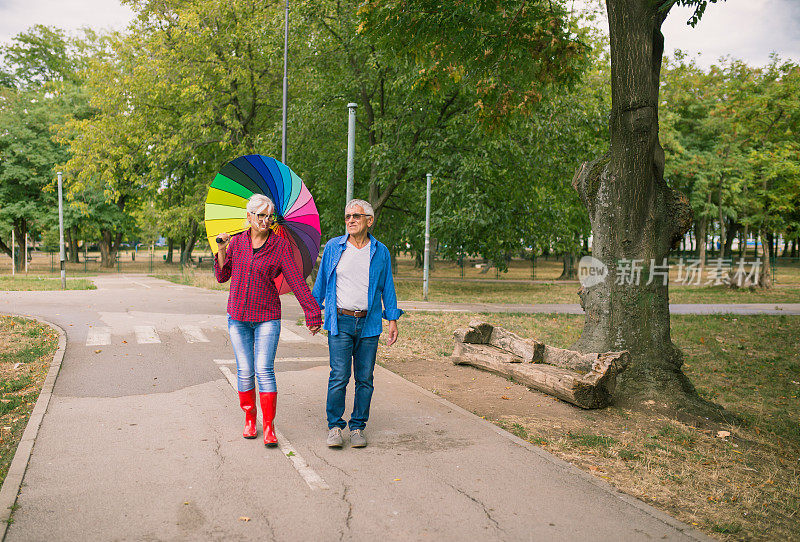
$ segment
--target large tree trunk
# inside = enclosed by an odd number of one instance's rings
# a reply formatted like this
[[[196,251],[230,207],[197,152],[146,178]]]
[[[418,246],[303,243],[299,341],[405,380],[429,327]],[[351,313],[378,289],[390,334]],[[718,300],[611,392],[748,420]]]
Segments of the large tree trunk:
[[[696,231],[697,247],[696,251],[697,259],[701,262],[701,266],[704,265],[706,256],[707,236],[707,226],[708,222],[706,217],[701,217],[697,223]]]
[[[762,248],[760,274],[758,286],[765,289],[771,289],[773,286],[771,264],[771,256],[770,252],[771,244],[770,234],[764,234],[763,229],[760,234]]]
[[[180,259],[181,265],[185,265],[191,262],[192,252],[196,244],[197,238],[198,223],[193,222],[190,236],[188,240],[185,244],[182,241],[181,248],[182,250]]]
[[[116,256],[121,242],[122,234],[121,232],[113,232],[112,230],[104,229],[101,233],[100,252],[101,250],[101,267],[110,269],[113,268],[116,261]]]
[[[68,228],[69,236],[69,260],[73,263],[80,263],[79,257],[78,236],[78,227],[73,225]]]
[[[570,252],[567,252],[562,255],[562,272],[557,280],[573,280],[577,278],[576,259],[574,254]]]
[[[671,342],[668,288],[659,277],[647,285],[651,262],[658,266],[663,265],[669,251],[692,225],[692,213],[686,197],[669,188],[663,178],[664,154],[658,140],[658,97],[663,38],[659,30],[667,11],[658,12],[660,3],[637,0],[607,0],[610,30],[612,103],[610,122],[611,148],[607,154],[578,168],[573,183],[589,212],[594,238],[593,255],[608,268],[604,282],[580,290],[581,303],[586,312],[582,335],[572,349],[584,352],[630,351],[632,358],[628,373],[623,374],[618,392],[621,404],[640,405],[647,400],[655,400],[655,406],[711,415],[719,410],[701,399],[681,370],[682,352]],[[634,270],[635,260],[643,267],[640,280],[626,270]]]
[[[166,263],[173,263],[174,243],[174,239],[171,237],[168,238],[167,248],[167,252],[165,260]]]
[[[734,220],[730,219],[727,222],[726,234],[722,250],[722,257],[725,259],[732,259],[732,243],[742,225],[738,223]]]
[[[15,260],[15,270],[18,272],[24,271],[26,265],[27,255],[25,252],[25,241],[28,231],[27,219],[23,218],[13,220],[13,227],[15,234],[14,256]]]

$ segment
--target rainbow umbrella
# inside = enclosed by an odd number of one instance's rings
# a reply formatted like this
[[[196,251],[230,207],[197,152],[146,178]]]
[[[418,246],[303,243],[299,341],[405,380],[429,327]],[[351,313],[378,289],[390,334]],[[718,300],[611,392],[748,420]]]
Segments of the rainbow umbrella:
[[[205,223],[207,236],[212,252],[216,255],[217,250],[216,237],[223,231],[233,235],[249,228],[246,219],[246,203],[254,193],[266,194],[275,203],[277,218],[272,230],[290,242],[295,262],[305,277],[309,276],[318,257],[321,237],[319,214],[311,194],[301,179],[287,166],[272,158],[259,155],[248,155],[237,158],[226,165],[211,183],[205,205]],[[282,274],[274,280],[280,295],[290,290]]]

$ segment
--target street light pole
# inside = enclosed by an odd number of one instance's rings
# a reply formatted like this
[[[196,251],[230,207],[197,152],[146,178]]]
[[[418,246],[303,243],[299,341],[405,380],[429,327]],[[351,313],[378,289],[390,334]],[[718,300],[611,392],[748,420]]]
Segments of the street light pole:
[[[355,141],[355,129],[356,113],[357,103],[348,103],[347,106],[349,111],[348,122],[348,136],[347,159],[346,182],[346,203],[353,199],[354,187],[354,163]]]
[[[430,218],[431,196],[431,173],[427,173],[426,176],[427,185],[426,196],[426,209],[425,232],[424,259],[423,293],[424,302],[428,300],[429,280],[429,269],[430,247]]]
[[[284,56],[283,98],[282,129],[282,147],[281,160],[285,165],[287,161],[287,121],[288,99],[288,42],[289,20],[289,0],[286,0],[285,25]]]
[[[63,219],[63,211],[62,180],[62,172],[57,172],[58,180],[58,203],[59,225],[59,235],[60,257],[60,270],[62,289],[66,289],[65,255]]]

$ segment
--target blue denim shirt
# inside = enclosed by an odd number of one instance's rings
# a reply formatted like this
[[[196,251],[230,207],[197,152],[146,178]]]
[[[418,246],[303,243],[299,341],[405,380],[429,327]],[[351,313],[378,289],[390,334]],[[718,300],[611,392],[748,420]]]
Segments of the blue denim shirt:
[[[381,317],[389,320],[397,320],[404,312],[397,307],[397,299],[392,275],[390,254],[386,246],[375,239],[372,235],[368,233],[371,244],[368,292],[368,312],[362,331],[362,337],[381,335],[382,329]],[[324,308],[324,327],[331,335],[337,335],[336,268],[345,249],[349,234],[330,239],[326,244],[312,293],[320,307]],[[381,297],[383,301],[383,311],[381,307]]]

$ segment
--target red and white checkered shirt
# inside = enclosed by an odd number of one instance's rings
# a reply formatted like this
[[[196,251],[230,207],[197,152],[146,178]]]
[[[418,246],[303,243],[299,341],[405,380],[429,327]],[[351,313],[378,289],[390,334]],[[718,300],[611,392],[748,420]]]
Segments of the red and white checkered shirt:
[[[227,247],[225,264],[220,268],[218,258],[214,258],[215,279],[220,283],[231,280],[227,311],[232,318],[239,321],[260,322],[281,318],[281,304],[274,280],[281,272],[305,313],[306,325],[322,325],[322,320],[320,310],[293,258],[289,242],[275,233],[270,234],[264,246],[254,254],[251,240],[250,229],[240,234],[233,236]]]

